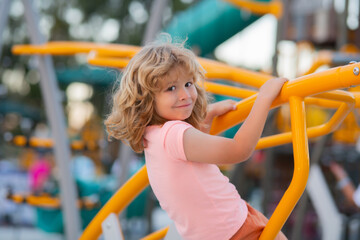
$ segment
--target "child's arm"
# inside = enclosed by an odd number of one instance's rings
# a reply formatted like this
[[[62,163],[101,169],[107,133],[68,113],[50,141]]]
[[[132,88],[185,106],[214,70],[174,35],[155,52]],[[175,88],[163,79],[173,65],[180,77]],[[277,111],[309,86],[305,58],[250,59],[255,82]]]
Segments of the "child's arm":
[[[202,126],[200,130],[205,133],[209,133],[211,128],[212,123],[214,118],[218,116],[222,115],[232,110],[235,110],[236,108],[236,101],[228,99],[229,100],[225,100],[210,104],[209,104],[207,113],[206,117],[202,123]]]
[[[189,161],[209,163],[220,164],[229,164],[236,163],[247,160],[251,155],[254,150],[263,130],[270,107],[274,99],[276,98],[287,79],[283,78],[275,78],[268,81],[261,87],[257,98],[250,113],[232,140],[230,139],[218,136],[213,136],[202,132],[194,128],[187,129],[184,134],[184,149],[186,157]]]

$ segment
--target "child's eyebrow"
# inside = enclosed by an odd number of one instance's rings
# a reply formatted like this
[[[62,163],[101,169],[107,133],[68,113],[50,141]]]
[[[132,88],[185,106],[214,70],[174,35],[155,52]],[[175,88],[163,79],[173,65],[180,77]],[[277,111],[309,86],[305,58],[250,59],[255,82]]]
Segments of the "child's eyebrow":
[[[177,83],[177,81],[175,80],[171,80],[173,81],[169,81],[165,83],[166,86],[173,85]]]

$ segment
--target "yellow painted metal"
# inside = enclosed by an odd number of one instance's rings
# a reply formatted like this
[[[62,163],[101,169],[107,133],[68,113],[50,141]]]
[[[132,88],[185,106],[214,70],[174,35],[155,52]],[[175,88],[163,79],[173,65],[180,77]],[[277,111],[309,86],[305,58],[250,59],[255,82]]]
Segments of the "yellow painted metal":
[[[257,91],[241,88],[227,85],[214,83],[213,82],[205,81],[204,83],[204,87],[207,92],[212,92],[210,93],[216,94],[234,97],[241,98],[246,98],[253,95],[257,93]]]
[[[260,237],[260,240],[274,239],[279,232],[295,206],[305,189],[309,173],[309,158],[308,141],[306,131],[306,127],[305,108],[303,98],[295,96],[289,98],[291,117],[292,138],[294,157],[294,171],[291,183],[268,222]]]
[[[328,50],[324,50],[319,52],[317,57],[312,65],[303,75],[307,75],[313,73],[320,67],[324,65],[329,65],[332,63],[333,53],[333,52]]]
[[[7,198],[15,203],[20,204],[26,203],[27,204],[38,207],[45,208],[52,208],[56,209],[60,208],[61,204],[59,198],[50,196],[46,194],[40,195],[29,195],[14,194],[7,196]],[[79,208],[86,208],[88,209],[96,207],[98,203],[91,200],[89,200],[84,198],[78,200],[78,204]]]
[[[154,240],[163,239],[166,235],[169,229],[169,227],[166,227],[164,228],[152,233],[145,237],[141,238],[141,240]]]
[[[36,196],[32,195],[26,196],[18,194],[15,194],[9,197],[13,202],[20,204],[25,202],[29,204],[30,205],[44,207],[54,208],[58,208],[60,205],[60,200],[57,198],[53,198],[49,196],[45,195],[40,196]]]
[[[88,58],[88,63],[92,65],[106,67],[125,68],[129,62],[130,60],[130,58],[125,58],[111,57],[95,55],[95,54]]]
[[[308,97],[304,99],[305,104],[312,105],[314,105],[325,108],[339,108],[341,104],[342,103],[337,101],[326,99],[322,99],[314,97]]]
[[[260,88],[262,84],[273,77],[273,76],[248,70],[227,65],[226,64],[211,60],[202,58],[198,58],[198,60],[201,65],[206,71],[206,77],[209,79],[225,79],[229,80],[250,86]],[[108,67],[123,68],[127,65],[130,59],[129,58],[125,58],[110,56],[103,56],[100,54],[94,54],[88,58],[88,63],[92,65]]]
[[[103,44],[88,42],[68,42],[55,41],[43,44],[37,45],[26,44],[28,45],[15,45],[12,49],[13,54],[22,55],[32,55],[36,54],[43,55],[41,54],[56,55],[72,55],[82,53],[89,53],[95,51],[103,56],[129,57],[131,57],[139,51],[141,47],[129,45],[119,44]]]
[[[14,137],[12,142],[17,146],[23,147],[27,145],[31,147],[52,148],[54,143],[52,139],[48,138],[46,138],[32,137],[28,139],[24,136],[20,135],[18,135]],[[76,150],[82,150],[86,148],[89,150],[96,150],[98,147],[98,143],[93,141],[73,140],[70,145],[71,149]]]
[[[356,101],[355,108],[360,108],[360,92],[351,92],[355,97]]]
[[[294,96],[305,97],[337,89],[347,88],[351,86],[360,84],[360,76],[353,73],[354,68],[360,68],[360,63],[356,63],[326,70],[318,73],[315,73],[300,77],[285,83],[279,96],[273,101],[272,108],[276,107],[288,101],[290,96]],[[237,110],[229,112],[228,114],[221,116],[215,118],[210,133],[213,134],[217,134],[243,121],[249,113],[258,94],[255,94],[250,97],[244,99],[237,104]]]
[[[311,127],[306,130],[308,138],[312,138],[325,135],[334,131],[341,123],[349,113],[352,109],[353,105],[345,104],[347,103],[342,103],[338,110],[337,110],[333,116],[328,122],[316,127]],[[261,138],[257,144],[256,149],[262,149],[281,145],[289,143],[292,141],[292,132],[288,132],[265,137]]]
[[[72,55],[82,53],[90,54],[88,60],[89,64],[100,66],[121,68],[125,67],[132,56],[141,49],[139,47],[130,45],[114,44],[101,44],[86,42],[50,42],[40,45],[17,45],[12,48],[12,52],[15,54],[31,55],[38,54],[61,55]],[[248,70],[226,65],[226,64],[211,60],[202,58],[198,58],[199,62],[207,70],[207,77],[211,79],[215,78],[226,79],[242,83],[243,84],[259,88],[263,83],[273,77],[273,76]]]
[[[83,232],[79,239],[84,240],[97,239],[100,235],[102,231],[101,228],[101,224],[107,217],[111,213],[120,213],[135,197],[149,185],[149,182],[147,174],[146,166],[144,166],[125,183],[108,201],[104,207],[100,210],[94,218],[89,224]]]
[[[278,19],[282,17],[283,11],[283,7],[282,2],[278,0],[274,0],[270,2],[260,2],[248,0],[225,0],[227,1],[242,9],[247,10],[253,13],[258,14],[264,15],[265,14],[272,14]]]

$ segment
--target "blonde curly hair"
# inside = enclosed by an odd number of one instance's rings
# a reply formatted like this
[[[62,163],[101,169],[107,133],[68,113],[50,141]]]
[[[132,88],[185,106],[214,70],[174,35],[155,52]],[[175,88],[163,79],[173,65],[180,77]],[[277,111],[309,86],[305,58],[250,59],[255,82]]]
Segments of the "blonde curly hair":
[[[147,126],[152,125],[161,125],[168,121],[157,114],[155,110],[154,96],[160,89],[160,84],[162,79],[166,78],[171,69],[178,66],[184,67],[195,79],[195,85],[198,95],[192,114],[186,121],[196,128],[200,129],[202,120],[203,121],[206,115],[207,104],[208,100],[204,88],[198,85],[203,82],[205,75],[205,71],[198,62],[193,52],[185,48],[183,43],[179,44],[173,43],[165,43],[157,44],[153,43],[144,47],[132,58],[124,71],[121,79],[118,83],[117,88],[113,96],[112,108],[110,113],[105,121],[106,128],[109,135],[109,139],[114,138],[120,140],[130,145],[134,151],[139,153],[143,151],[146,146],[143,136]]]

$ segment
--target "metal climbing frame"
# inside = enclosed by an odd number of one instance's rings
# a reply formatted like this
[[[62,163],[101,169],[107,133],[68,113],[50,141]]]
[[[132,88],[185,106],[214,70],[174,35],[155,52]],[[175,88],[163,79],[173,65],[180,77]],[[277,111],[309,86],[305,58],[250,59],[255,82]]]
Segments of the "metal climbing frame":
[[[301,196],[306,186],[309,173],[309,162],[308,137],[316,137],[333,132],[352,109],[360,106],[360,95],[336,89],[341,89],[360,84],[359,68],[360,63],[351,64],[304,76],[295,79],[285,84],[279,96],[273,101],[272,108],[278,107],[282,104],[290,102],[292,131],[262,138],[258,141],[257,149],[272,147],[292,142],[294,154],[294,174],[290,185],[271,217],[262,234],[260,239],[273,239],[281,229]],[[101,233],[101,224],[110,213],[120,213],[149,183],[147,176],[146,166],[144,166],[116,192],[113,196],[94,218],[84,231],[80,239],[97,239]],[[240,88],[222,85],[206,81],[205,86],[207,90],[227,95],[243,97],[244,99],[237,103],[237,110],[216,118],[211,129],[211,134],[217,134],[245,120],[251,109],[257,96],[256,91],[245,90]],[[218,62],[205,59],[198,59],[206,70],[208,79],[215,78],[227,79],[258,88],[272,76],[229,66]],[[87,61],[91,64],[110,67],[124,67],[139,48],[132,46],[118,45],[103,45],[89,44],[87,49],[78,50],[86,53],[93,52]],[[337,110],[328,122],[315,127],[306,128],[304,103],[316,104],[324,107],[337,108]],[[21,54],[61,54],[61,49],[69,54],[69,49],[72,43],[59,43],[55,42],[37,46],[31,45],[14,47],[14,53]],[[159,239],[165,236],[169,228],[164,228],[142,239]]]

